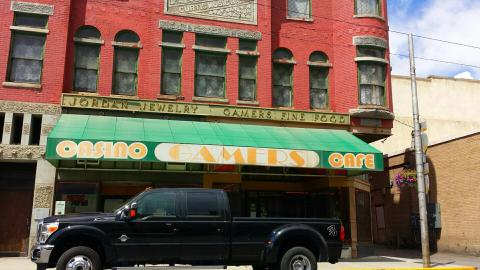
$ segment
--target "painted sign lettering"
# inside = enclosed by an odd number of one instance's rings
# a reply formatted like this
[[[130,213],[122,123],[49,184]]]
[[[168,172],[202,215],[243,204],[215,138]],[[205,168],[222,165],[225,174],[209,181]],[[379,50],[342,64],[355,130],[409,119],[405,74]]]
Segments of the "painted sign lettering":
[[[344,154],[338,153],[333,153],[329,155],[328,160],[329,165],[333,168],[337,168],[338,169],[342,168],[349,169],[360,169],[364,166],[369,169],[375,169],[375,161],[374,154],[364,154],[360,153],[358,154],[348,153]]]
[[[56,152],[59,157],[69,159],[69,158],[88,159],[129,159],[140,160],[146,157],[148,153],[148,148],[143,143],[137,142],[129,144],[122,142],[107,142],[99,141],[94,144],[89,141],[82,141],[78,143],[69,140],[65,140],[58,143],[56,147]]]

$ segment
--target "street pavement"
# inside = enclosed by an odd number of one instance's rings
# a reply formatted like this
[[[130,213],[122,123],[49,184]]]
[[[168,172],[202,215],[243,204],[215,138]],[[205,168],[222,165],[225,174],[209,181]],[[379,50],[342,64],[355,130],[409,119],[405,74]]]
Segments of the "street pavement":
[[[355,268],[375,268],[379,269],[384,268],[401,268],[422,267],[421,252],[414,250],[402,250],[380,249],[375,249],[375,256],[371,256],[358,259],[342,260],[338,263],[333,265],[328,263],[318,263],[318,270],[339,270]],[[436,268],[444,267],[467,266],[473,266],[480,270],[480,257],[449,253],[436,253],[431,256],[432,266]],[[0,270],[36,270],[36,265],[30,262],[29,258],[21,257],[17,257],[13,258],[0,258]],[[238,267],[230,267],[226,270],[251,270],[250,266],[240,266]]]

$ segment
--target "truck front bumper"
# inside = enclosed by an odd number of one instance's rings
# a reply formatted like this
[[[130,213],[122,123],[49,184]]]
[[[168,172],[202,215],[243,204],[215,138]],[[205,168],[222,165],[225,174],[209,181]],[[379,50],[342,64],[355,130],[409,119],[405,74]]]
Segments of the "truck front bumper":
[[[35,245],[32,250],[31,254],[31,258],[32,262],[39,264],[48,264],[50,257],[51,254],[54,247],[53,245]]]

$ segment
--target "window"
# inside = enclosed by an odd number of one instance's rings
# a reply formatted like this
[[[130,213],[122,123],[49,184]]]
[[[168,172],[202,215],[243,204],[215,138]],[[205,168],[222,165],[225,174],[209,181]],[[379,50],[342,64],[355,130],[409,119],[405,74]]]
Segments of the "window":
[[[311,18],[311,13],[310,0],[288,0],[288,18],[309,19]]]
[[[361,46],[357,46],[357,60],[359,81],[360,97],[360,105],[372,105],[385,106],[385,88],[386,72],[385,49],[381,48]],[[362,60],[362,56],[365,60]]]
[[[46,39],[48,16],[37,15],[22,13],[15,13],[14,18],[14,25],[12,28],[12,37],[8,70],[8,76],[7,80],[11,82],[40,84],[43,65],[44,49]]]
[[[172,192],[154,192],[146,195],[137,202],[137,212],[139,217],[155,216],[158,217],[176,217],[176,206],[175,202],[176,194]]]
[[[240,48],[239,57],[239,100],[244,101],[256,101],[257,83],[257,70],[258,54],[256,54],[257,46],[257,41],[253,40],[245,40],[241,39],[239,42],[239,50]]]
[[[183,33],[179,32],[167,31],[163,30],[162,35],[162,81],[161,94],[166,95],[180,95],[181,85],[181,65],[183,50],[182,43]]]
[[[114,53],[114,67],[113,90],[113,94],[124,95],[137,95],[138,64],[139,50],[141,47],[139,38],[137,34],[128,30],[123,30],[116,35],[114,45],[115,46]]]
[[[220,216],[219,206],[217,196],[215,193],[197,192],[187,192],[187,216]]]
[[[226,65],[227,55],[225,50],[227,41],[225,37],[217,37],[201,35],[197,35],[196,40],[196,49],[195,86],[195,96],[200,97],[225,98]]]
[[[315,52],[310,55],[309,61],[310,71],[310,107],[313,109],[324,109],[328,108],[328,77],[329,69],[328,58],[324,53],[320,52]]]
[[[358,15],[364,15],[381,16],[381,10],[379,0],[356,0],[355,5],[355,14]]]
[[[292,107],[293,91],[293,81],[292,77],[293,73],[293,65],[294,63],[293,56],[289,50],[285,49],[278,49],[274,52],[273,59],[273,82],[272,105],[275,107]]]
[[[82,26],[77,31],[74,38],[75,44],[74,76],[74,91],[97,92],[98,73],[99,65],[100,45],[104,42],[100,40],[101,36],[99,31],[95,27],[89,26]]]

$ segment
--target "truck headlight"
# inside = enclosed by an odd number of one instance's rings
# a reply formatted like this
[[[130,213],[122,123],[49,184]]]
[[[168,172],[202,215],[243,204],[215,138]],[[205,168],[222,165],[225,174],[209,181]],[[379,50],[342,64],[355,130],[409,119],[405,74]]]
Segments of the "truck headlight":
[[[40,244],[44,244],[49,237],[56,231],[57,231],[59,227],[59,223],[57,222],[53,223],[49,223],[41,224],[41,226],[38,238]]]

